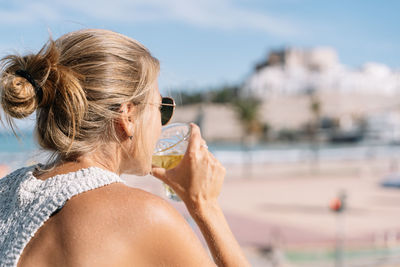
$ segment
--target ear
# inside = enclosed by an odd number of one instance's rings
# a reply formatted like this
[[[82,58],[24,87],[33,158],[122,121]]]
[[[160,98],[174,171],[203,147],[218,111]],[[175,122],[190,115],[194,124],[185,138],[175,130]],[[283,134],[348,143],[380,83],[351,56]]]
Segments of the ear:
[[[133,114],[135,114],[136,106],[129,102],[121,104],[120,113],[121,115],[119,121],[120,126],[122,131],[125,133],[127,137],[133,136],[134,134],[134,125]]]

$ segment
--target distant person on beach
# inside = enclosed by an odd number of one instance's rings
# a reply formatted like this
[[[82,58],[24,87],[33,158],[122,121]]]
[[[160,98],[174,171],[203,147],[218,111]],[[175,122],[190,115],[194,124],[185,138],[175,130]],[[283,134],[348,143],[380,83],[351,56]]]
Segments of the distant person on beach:
[[[208,150],[198,127],[193,123],[187,152],[179,165],[171,170],[151,167],[152,153],[162,128],[172,117],[174,105],[165,103],[159,92],[157,80],[159,69],[159,63],[142,44],[123,35],[107,30],[85,29],[66,34],[54,41],[50,39],[37,54],[5,56],[1,61],[0,96],[5,118],[13,128],[12,118],[22,119],[36,111],[36,134],[39,146],[53,153],[48,162],[18,169],[0,180],[0,266],[208,266],[249,266],[225,219],[217,200],[225,174],[225,169]],[[120,177],[122,173],[140,175],[152,174],[172,187],[182,200],[203,234],[213,257],[214,263],[186,221],[170,204],[159,197],[138,189],[126,186]]]

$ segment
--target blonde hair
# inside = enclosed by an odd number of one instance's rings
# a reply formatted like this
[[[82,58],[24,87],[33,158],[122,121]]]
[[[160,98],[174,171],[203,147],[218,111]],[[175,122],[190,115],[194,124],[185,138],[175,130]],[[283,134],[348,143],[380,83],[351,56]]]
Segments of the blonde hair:
[[[1,103],[7,120],[13,129],[13,118],[24,118],[36,111],[36,133],[39,145],[43,148],[52,152],[55,158],[68,161],[76,158],[94,150],[102,144],[113,140],[119,142],[114,121],[120,116],[119,109],[122,104],[127,102],[138,103],[146,100],[159,71],[159,63],[142,44],[121,34],[106,30],[92,29],[85,29],[65,34],[55,41],[50,39],[37,54],[19,55],[9,55],[0,60],[1,73],[0,80],[0,91]],[[28,73],[40,88],[35,88],[29,80],[16,74],[20,69]],[[139,108],[137,121],[141,115],[143,108]]]

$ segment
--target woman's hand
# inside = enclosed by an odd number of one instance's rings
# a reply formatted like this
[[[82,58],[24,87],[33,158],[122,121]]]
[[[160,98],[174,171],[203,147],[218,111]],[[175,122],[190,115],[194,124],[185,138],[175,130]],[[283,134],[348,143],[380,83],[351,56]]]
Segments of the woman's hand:
[[[181,162],[175,168],[168,170],[161,168],[153,168],[153,175],[171,186],[179,196],[185,203],[188,210],[199,227],[204,237],[213,256],[215,263],[219,266],[250,266],[243,253],[237,241],[232,233],[220,207],[217,202],[225,175],[225,168],[214,157],[207,149],[205,142],[201,136],[199,127],[191,123],[191,135],[187,150]]]
[[[185,203],[189,210],[194,209],[198,209],[205,206],[216,204],[223,182],[225,175],[225,169],[221,164],[208,150],[205,141],[202,139],[199,127],[192,123],[191,126],[191,134],[186,153],[181,161],[175,168],[168,170],[163,168],[153,167],[152,171],[153,175],[169,185]]]

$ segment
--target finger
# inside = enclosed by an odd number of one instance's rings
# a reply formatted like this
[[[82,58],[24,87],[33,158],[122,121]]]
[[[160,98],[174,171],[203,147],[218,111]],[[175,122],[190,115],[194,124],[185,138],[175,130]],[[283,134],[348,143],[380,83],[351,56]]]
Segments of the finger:
[[[208,152],[209,158],[214,161],[217,165],[219,165],[223,167],[222,163],[213,155],[215,154],[212,154],[209,150]]]
[[[200,129],[196,124],[192,123],[191,124],[191,135],[189,141],[187,150],[190,152],[190,151],[194,151],[198,149],[200,146],[202,138],[201,137]]]
[[[226,173],[226,169],[225,168],[218,159],[216,159],[214,155],[210,152],[209,151],[209,155],[208,153],[210,159],[212,160],[215,165],[216,169],[223,173],[223,175],[224,177]]]
[[[152,169],[151,174],[155,177],[161,180],[166,183],[168,179],[167,180],[166,173],[166,169],[157,167],[154,167],[153,165]]]
[[[209,153],[209,157],[210,159],[213,163],[214,164],[217,166],[222,164],[214,157],[214,156],[210,151]]]
[[[200,146],[201,148],[208,149],[208,147],[206,142],[203,138],[201,141],[201,145]]]
[[[213,154],[209,151],[208,150],[208,154],[210,158],[216,161],[218,161]]]

